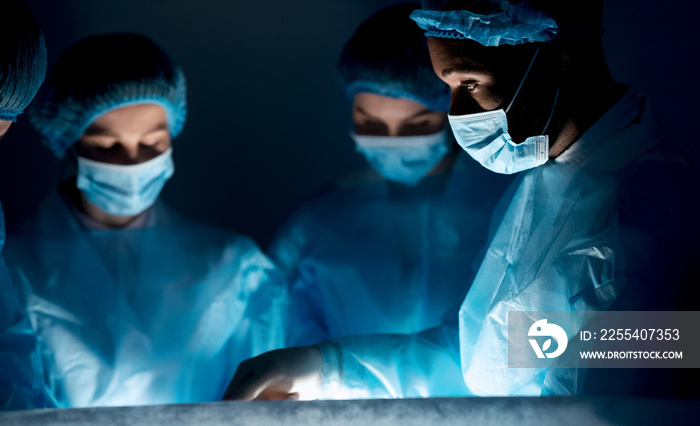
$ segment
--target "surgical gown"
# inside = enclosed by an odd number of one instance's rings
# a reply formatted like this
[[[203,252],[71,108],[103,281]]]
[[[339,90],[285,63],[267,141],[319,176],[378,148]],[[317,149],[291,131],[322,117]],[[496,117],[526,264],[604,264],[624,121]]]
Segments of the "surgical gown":
[[[141,228],[115,230],[107,229],[87,229],[89,224],[63,196],[55,193],[46,200],[33,222],[8,240],[8,261],[14,281],[39,340],[47,390],[59,407],[112,406],[199,402],[219,400],[238,363],[247,358],[281,346],[284,339],[281,323],[283,319],[286,287],[281,273],[249,238],[182,218],[158,202],[147,212]]]
[[[654,123],[646,100],[629,91],[566,151],[556,159],[520,175],[503,198],[505,209],[494,214],[500,223],[458,315],[447,317],[444,325],[414,335],[372,335],[341,338],[317,345],[324,355],[324,398],[492,395],[580,394],[586,370],[569,368],[508,368],[507,345],[507,311],[570,311],[569,337],[582,327],[576,312],[607,310],[621,292],[627,301],[621,310],[677,309],[683,305],[685,289],[695,287],[689,265],[698,263],[692,248],[695,223],[688,215],[697,212],[685,202],[696,198],[686,188],[697,176],[681,154],[664,142],[662,133]]]
[[[284,225],[270,247],[270,255],[287,274],[291,287],[289,345],[312,344],[331,338],[353,334],[376,333],[413,333],[439,324],[443,314],[463,301],[486,242],[490,216],[494,206],[510,181],[510,177],[490,173],[460,151],[450,171],[425,177],[415,186],[391,183],[372,171],[356,173],[301,206]]]
[[[11,280],[2,254],[5,240],[4,221],[2,208],[0,205],[0,411],[38,408],[50,405],[46,399],[41,385],[42,381],[41,365],[37,345],[37,341]]]

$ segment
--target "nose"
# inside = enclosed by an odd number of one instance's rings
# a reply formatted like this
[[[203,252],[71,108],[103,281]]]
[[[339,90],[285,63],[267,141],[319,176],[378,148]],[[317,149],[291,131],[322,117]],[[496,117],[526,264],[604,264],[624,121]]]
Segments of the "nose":
[[[401,136],[401,130],[399,125],[388,125],[388,136]]]
[[[139,155],[139,145],[138,141],[134,142],[128,141],[124,141],[123,145],[126,158],[128,164],[135,164],[140,162]]]
[[[464,87],[459,86],[452,89],[451,96],[451,101],[449,115],[460,115],[476,113],[485,111],[473,98]]]

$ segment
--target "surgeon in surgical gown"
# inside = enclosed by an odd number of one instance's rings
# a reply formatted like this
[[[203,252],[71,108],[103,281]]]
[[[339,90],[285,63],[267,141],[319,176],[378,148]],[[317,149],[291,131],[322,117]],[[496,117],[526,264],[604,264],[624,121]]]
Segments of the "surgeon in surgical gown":
[[[277,398],[292,395],[300,399],[362,397],[570,395],[574,394],[668,396],[698,394],[694,371],[662,371],[656,378],[646,368],[623,377],[601,369],[559,368],[559,358],[540,368],[510,368],[508,362],[508,311],[560,311],[569,319],[559,324],[572,337],[583,327],[584,311],[625,310],[697,310],[697,170],[679,150],[669,143],[655,121],[648,98],[613,80],[604,58],[601,40],[602,1],[570,2],[539,0],[513,2],[494,0],[424,0],[423,9],[410,15],[426,33],[434,71],[452,90],[449,122],[458,144],[472,157],[492,172],[517,174],[493,215],[493,236],[461,308],[437,327],[409,335],[378,334],[337,338],[317,345],[270,352],[241,364],[224,397],[228,399]],[[685,386],[658,378],[674,373]],[[600,380],[587,382],[592,375],[605,376]]]
[[[45,400],[40,384],[41,376],[41,366],[36,349],[36,340],[9,276],[3,255],[3,248],[5,241],[4,216],[0,205],[0,410],[28,409],[44,406]],[[5,19],[0,25],[0,38],[3,42],[3,48],[0,52],[0,139],[6,134],[11,126],[32,100],[44,78],[46,70],[46,50],[43,36],[29,9],[19,0],[10,0],[3,3],[2,10]]]
[[[186,94],[184,74],[157,45],[145,37],[131,34],[110,34],[83,39],[63,53],[31,113],[32,123],[43,137],[46,145],[75,168],[75,173],[44,201],[36,217],[8,239],[8,265],[39,342],[47,390],[58,407],[112,406],[212,401],[220,397],[227,375],[220,372],[230,371],[244,358],[282,345],[281,323],[286,291],[283,276],[249,238],[183,218],[157,200],[160,190],[173,172],[171,139],[179,134],[185,122]]]
[[[339,78],[345,97],[352,105],[353,129],[350,134],[357,151],[365,157],[371,168],[350,175],[297,209],[278,234],[269,253],[287,274],[291,285],[291,315],[301,319],[290,322],[289,338],[292,345],[315,343],[328,338],[365,333],[411,333],[439,324],[443,314],[463,300],[485,245],[491,212],[510,179],[487,172],[458,148],[447,127],[446,112],[449,107],[449,89],[433,74],[424,35],[407,16],[418,6],[402,5],[381,11],[362,24],[344,48],[339,64]]]

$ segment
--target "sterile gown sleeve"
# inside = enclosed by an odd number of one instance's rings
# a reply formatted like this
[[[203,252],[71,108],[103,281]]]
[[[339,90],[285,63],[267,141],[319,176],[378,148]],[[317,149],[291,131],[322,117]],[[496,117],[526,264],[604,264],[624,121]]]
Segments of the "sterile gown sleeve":
[[[615,276],[615,272],[622,273],[616,266],[619,245],[616,210],[609,207],[615,204],[614,183],[608,174],[581,173],[575,167],[545,165],[528,173],[519,187],[488,251],[473,285],[460,310],[460,348],[465,382],[470,390],[478,395],[541,395],[547,374],[551,372],[557,379],[548,384],[554,394],[575,394],[580,385],[578,375],[562,369],[508,368],[508,330],[507,317],[509,311],[598,311],[607,309],[625,283],[622,276]],[[572,313],[567,324],[559,324],[570,336],[581,328],[583,319]]]
[[[587,317],[579,312],[608,310],[621,293],[644,295],[633,298],[627,309],[679,309],[679,303],[662,303],[666,293],[674,293],[685,287],[689,274],[685,265],[693,262],[684,248],[691,237],[681,232],[690,222],[677,213],[685,211],[681,196],[670,196],[669,188],[675,188],[687,181],[682,175],[663,171],[686,169],[663,140],[663,134],[655,124],[646,101],[630,91],[581,137],[575,145],[555,160],[528,172],[513,199],[460,312],[460,345],[462,369],[467,387],[477,395],[564,395],[581,393],[587,371],[583,368],[508,368],[508,311],[556,311],[568,313],[568,323],[559,325],[571,336],[577,335]],[[558,367],[556,359],[549,366]],[[660,284],[666,288],[658,292]]]
[[[698,261],[685,251],[696,230],[687,219],[671,212],[689,208],[678,202],[679,194],[669,197],[662,194],[663,190],[684,182],[678,175],[649,172],[663,168],[674,170],[683,166],[670,156],[643,100],[629,91],[619,102],[582,136],[576,144],[556,160],[525,173],[510,201],[479,270],[459,312],[458,325],[453,325],[450,318],[442,327],[413,335],[361,336],[339,339],[318,345],[324,357],[324,397],[360,397],[445,396],[452,393],[483,395],[565,395],[581,393],[586,370],[582,368],[508,368],[508,311],[561,311],[569,313],[568,324],[560,324],[570,336],[580,330],[586,317],[578,312],[607,310],[620,294],[643,294],[641,301],[633,297],[626,309],[648,309],[656,306],[679,307],[677,300],[659,304],[655,294],[676,293],[694,276],[683,267]],[[691,231],[685,236],[679,231],[685,228]]]
[[[349,336],[332,340],[316,345],[322,353],[324,362],[323,371],[322,399],[402,398],[417,397],[454,397],[471,395],[464,383],[461,372],[459,354],[459,339],[456,321],[413,334],[384,334]],[[456,310],[446,318],[457,319]]]
[[[604,309],[615,294],[612,266],[608,265],[617,233],[609,204],[615,195],[608,174],[578,174],[576,168],[558,165],[545,165],[528,173],[518,186],[498,228],[459,314],[447,315],[442,326],[415,335],[350,337],[319,345],[324,357],[327,395],[387,397],[479,395],[540,395],[546,370],[507,369],[507,330],[504,318],[508,310],[569,310],[571,300],[585,310],[593,301]],[[558,213],[576,210],[577,221]],[[592,188],[595,199],[582,200]],[[342,390],[336,391],[330,386],[335,383]]]
[[[284,273],[289,286],[288,297],[288,308],[285,346],[297,346],[317,343],[329,338],[328,328],[320,308],[322,304],[318,297],[317,282],[311,270],[304,271],[303,249],[310,243],[308,239],[309,235],[304,213],[297,212],[281,227],[268,250],[271,257],[280,270]]]
[[[286,286],[283,275],[250,238],[184,218],[157,202],[151,210],[152,223],[144,228],[112,230],[83,228],[66,202],[57,194],[52,194],[42,206],[37,217],[22,231],[10,236],[7,257],[15,287],[38,339],[44,371],[43,386],[60,408],[206,402],[219,400],[239,362],[284,345]]]
[[[3,212],[0,205],[0,410],[12,410],[42,408],[49,404],[42,386],[43,381],[40,356],[38,351],[37,338],[30,325],[29,321],[12,284],[10,276],[2,254],[5,237]]]
[[[43,381],[40,357],[37,348],[37,340],[15,293],[6,267],[4,259],[0,258],[0,410],[19,410],[41,408],[51,405],[43,391]]]
[[[324,360],[333,359],[334,354],[339,361],[325,369],[328,383],[342,383],[342,389],[350,388],[364,396],[387,397],[475,395],[541,395],[547,369],[508,369],[506,316],[509,310],[528,311],[594,310],[606,309],[617,294],[621,282],[614,279],[613,259],[617,238],[614,214],[608,206],[614,201],[614,188],[607,174],[578,174],[576,168],[546,165],[528,173],[520,184],[488,250],[473,284],[460,310],[458,327],[448,317],[445,325],[419,334],[391,337],[368,336],[337,340],[332,351],[321,345]],[[577,383],[555,384],[555,393],[576,393]],[[559,212],[572,212],[571,216],[561,216]],[[593,197],[585,195],[592,190]]]

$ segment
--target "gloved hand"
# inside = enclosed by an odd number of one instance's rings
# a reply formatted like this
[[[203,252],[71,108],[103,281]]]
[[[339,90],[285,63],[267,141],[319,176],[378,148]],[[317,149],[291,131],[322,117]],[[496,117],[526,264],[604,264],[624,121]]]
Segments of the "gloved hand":
[[[321,393],[323,366],[323,358],[319,350],[313,346],[289,348],[271,351],[243,361],[238,367],[222,399],[227,400],[274,400],[289,399],[310,400],[317,399]]]

